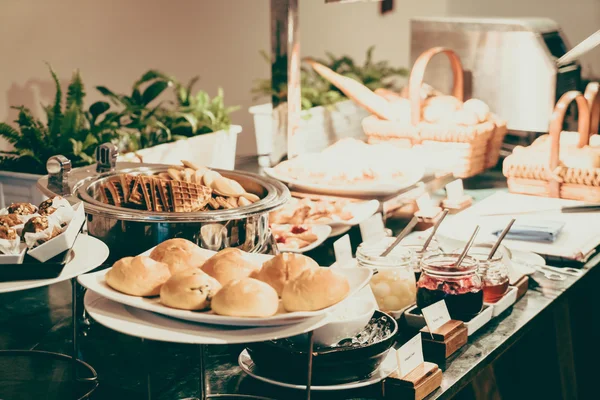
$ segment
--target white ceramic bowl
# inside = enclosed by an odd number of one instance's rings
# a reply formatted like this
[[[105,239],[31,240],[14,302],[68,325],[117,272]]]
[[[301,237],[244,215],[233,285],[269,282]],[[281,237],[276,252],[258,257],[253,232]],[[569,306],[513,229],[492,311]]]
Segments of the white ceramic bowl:
[[[337,307],[332,311],[332,315],[330,316],[331,322],[315,330],[313,335],[314,343],[319,346],[331,346],[346,338],[354,337],[366,327],[377,307],[374,299],[359,294],[345,300]]]

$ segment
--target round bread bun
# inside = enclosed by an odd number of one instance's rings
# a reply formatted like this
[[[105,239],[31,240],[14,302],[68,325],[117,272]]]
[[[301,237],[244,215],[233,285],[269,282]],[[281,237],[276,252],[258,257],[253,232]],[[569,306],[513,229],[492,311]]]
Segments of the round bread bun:
[[[446,120],[452,116],[461,106],[461,102],[456,98],[452,96],[435,96],[426,100],[423,110],[423,119],[428,122],[433,123]]]
[[[261,270],[254,273],[250,276],[268,284],[276,290],[278,296],[281,296],[285,284],[290,280],[295,278],[308,269],[316,269],[320,267],[314,260],[304,255],[291,253],[282,253],[263,263]]]
[[[191,269],[176,274],[170,277],[162,286],[160,290],[160,299],[162,304],[172,308],[187,310],[204,310],[209,309],[213,297],[221,288],[220,283],[199,269]]]
[[[261,268],[248,257],[247,253],[235,248],[227,248],[222,250],[207,260],[202,267],[203,271],[217,280],[221,285],[225,285],[230,281],[236,279],[241,279],[247,277],[253,272]]]
[[[300,311],[313,311],[320,310],[338,303],[346,297],[350,290],[349,282],[346,277],[337,273],[333,270],[329,268],[319,268],[306,270],[294,279],[289,281],[284,287],[282,294],[282,299],[285,310],[289,312]]]
[[[476,114],[479,122],[483,122],[487,120],[490,112],[489,106],[484,102],[478,99],[473,98],[466,101],[463,105],[463,109]]]
[[[216,293],[212,301],[212,308],[215,313],[221,315],[237,317],[268,317],[276,314],[279,306],[279,300],[275,289],[263,282],[252,278],[247,277],[245,278],[232,280]]]
[[[207,259],[202,253],[200,247],[188,240],[179,238],[170,239],[162,243],[155,247],[149,256],[154,260],[168,264],[171,274],[176,274],[182,271],[192,268],[200,268]]]
[[[156,261],[146,256],[137,256],[135,257],[126,257],[116,262],[110,270],[106,273],[105,278],[107,283],[110,287],[123,293],[135,296],[144,297],[157,296],[160,292],[161,286],[170,278],[171,274],[167,264]]]
[[[476,113],[472,111],[466,109],[462,109],[455,112],[452,116],[451,121],[459,125],[473,126],[478,124],[479,120]]]

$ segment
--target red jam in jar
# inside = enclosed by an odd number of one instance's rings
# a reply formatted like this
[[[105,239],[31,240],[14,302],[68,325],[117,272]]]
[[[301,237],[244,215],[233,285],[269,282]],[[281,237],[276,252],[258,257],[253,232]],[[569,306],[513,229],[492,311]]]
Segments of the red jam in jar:
[[[483,309],[483,284],[477,272],[478,263],[474,258],[466,256],[458,268],[454,265],[460,255],[454,254],[439,254],[423,259],[421,265],[422,273],[417,284],[417,294],[416,298],[417,306],[421,309],[444,299],[452,319],[467,321],[477,315]]]

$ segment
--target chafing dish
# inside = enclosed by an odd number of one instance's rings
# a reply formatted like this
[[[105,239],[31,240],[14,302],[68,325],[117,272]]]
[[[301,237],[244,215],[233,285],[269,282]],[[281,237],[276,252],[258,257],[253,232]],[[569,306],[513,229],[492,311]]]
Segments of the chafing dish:
[[[249,252],[265,252],[269,247],[271,238],[268,223],[268,213],[284,204],[290,197],[288,189],[278,181],[247,172],[216,170],[224,176],[238,181],[247,191],[258,195],[261,199],[252,205],[227,210],[205,211],[185,213],[155,212],[118,207],[102,203],[100,195],[101,184],[116,173],[153,174],[166,171],[169,166],[157,164],[121,163],[116,164],[115,149],[110,146],[103,145],[98,148],[97,155],[98,163],[91,166],[71,169],[69,160],[61,156],[52,157],[47,163],[48,175],[38,180],[38,187],[47,196],[62,195],[72,202],[83,201],[87,217],[87,229],[89,234],[102,240],[109,246],[112,260],[141,253],[167,239],[175,237],[186,238],[205,248],[212,250],[219,250],[226,247],[236,247]]]

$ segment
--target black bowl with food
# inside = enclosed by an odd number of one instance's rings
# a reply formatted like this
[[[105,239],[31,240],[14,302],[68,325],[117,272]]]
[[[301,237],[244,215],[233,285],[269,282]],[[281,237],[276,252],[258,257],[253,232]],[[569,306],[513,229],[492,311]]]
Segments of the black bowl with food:
[[[313,385],[331,385],[352,382],[369,378],[375,373],[387,355],[389,350],[395,343],[395,339],[398,328],[397,322],[390,316],[377,310],[365,329],[353,338],[345,339],[332,347],[314,348],[312,381]],[[306,383],[308,345],[305,340],[298,340],[298,337],[250,344],[246,347],[254,363],[264,376],[289,383],[300,384]]]

